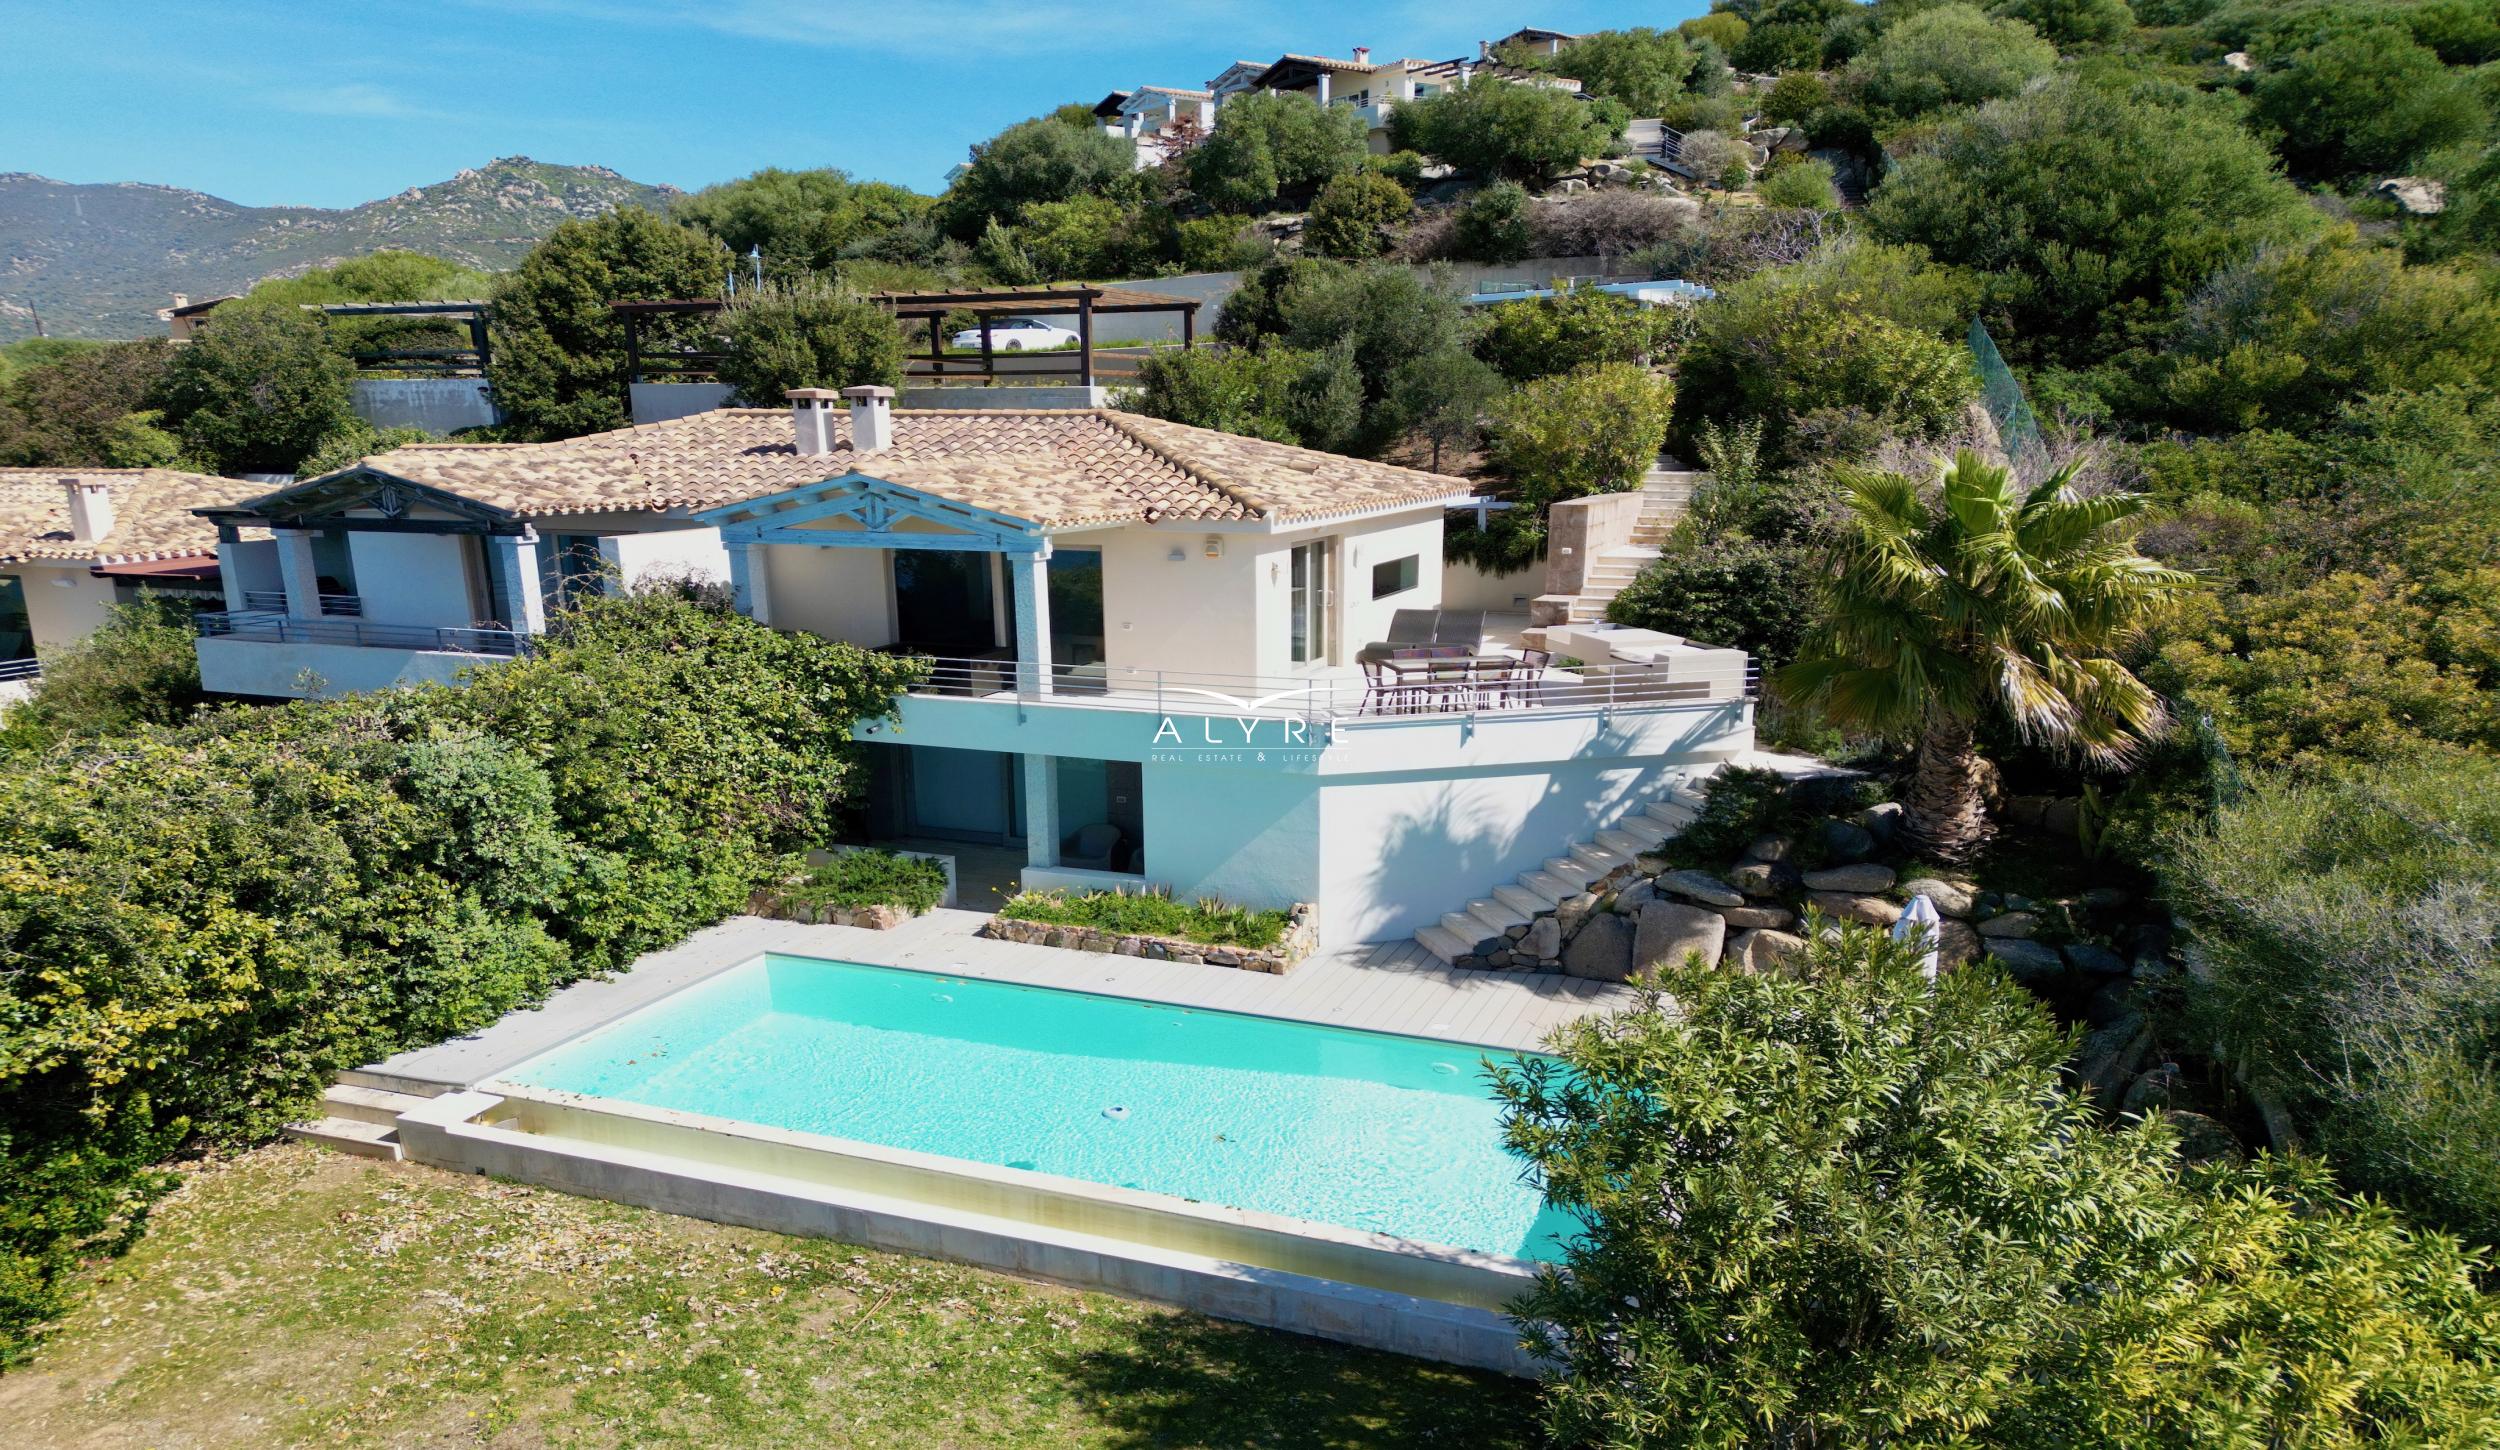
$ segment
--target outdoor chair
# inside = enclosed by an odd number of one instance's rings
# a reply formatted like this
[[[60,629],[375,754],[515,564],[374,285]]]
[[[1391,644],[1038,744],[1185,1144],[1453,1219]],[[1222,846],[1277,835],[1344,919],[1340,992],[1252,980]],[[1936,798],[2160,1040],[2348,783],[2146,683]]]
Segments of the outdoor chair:
[[[1420,645],[1434,642],[1438,610],[1410,609],[1397,609],[1393,613],[1385,643],[1392,645]]]
[[[1465,646],[1471,654],[1483,642],[1485,611],[1442,610],[1437,612],[1430,639],[1435,644]]]
[[[1378,714],[1402,713],[1413,708],[1414,689],[1389,671],[1381,658],[1363,658],[1358,661],[1365,677],[1365,692],[1361,707],[1361,713]]]
[[[1060,865],[1065,868],[1112,871],[1124,836],[1117,826],[1102,821],[1083,826],[1062,843]]]
[[[1540,698],[1542,679],[1553,658],[1549,651],[1538,649],[1522,649],[1516,661],[1501,672],[1497,701],[1506,704],[1534,704]]]

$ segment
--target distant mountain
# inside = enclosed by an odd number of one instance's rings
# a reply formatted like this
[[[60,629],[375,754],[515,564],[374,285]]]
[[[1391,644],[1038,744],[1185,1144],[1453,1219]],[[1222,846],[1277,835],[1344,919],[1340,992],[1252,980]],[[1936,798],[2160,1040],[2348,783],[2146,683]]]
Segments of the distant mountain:
[[[641,184],[603,167],[553,165],[514,156],[353,208],[246,207],[195,191],[141,183],[69,184],[26,173],[0,173],[0,342],[33,335],[35,308],[53,337],[128,338],[162,333],[155,313],[179,291],[196,299],[243,291],[263,277],[296,273],[389,246],[430,253],[482,269],[507,269],[559,222],[633,205],[658,207],[680,194],[675,188]]]

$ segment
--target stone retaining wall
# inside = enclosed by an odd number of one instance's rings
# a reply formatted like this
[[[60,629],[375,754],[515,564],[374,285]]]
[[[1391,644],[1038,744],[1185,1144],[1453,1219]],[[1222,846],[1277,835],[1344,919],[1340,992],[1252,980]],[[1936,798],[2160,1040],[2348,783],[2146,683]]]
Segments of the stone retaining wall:
[[[1317,945],[1315,906],[1305,902],[1292,908],[1284,935],[1276,946],[1267,948],[1210,945],[1176,938],[1111,931],[1093,927],[994,917],[981,928],[981,935],[1025,944],[1195,964],[1208,964],[1281,975],[1308,957]]]
[[[758,891],[750,900],[748,910],[752,915],[804,923],[849,926],[872,930],[889,930],[918,914],[891,903],[859,907],[819,906],[768,888]]]

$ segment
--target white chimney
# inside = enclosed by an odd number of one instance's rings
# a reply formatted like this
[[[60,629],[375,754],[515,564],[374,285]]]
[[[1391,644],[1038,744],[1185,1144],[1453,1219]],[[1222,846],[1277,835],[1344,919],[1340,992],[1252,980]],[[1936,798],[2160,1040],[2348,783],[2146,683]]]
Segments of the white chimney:
[[[1490,60],[1492,56],[1491,42],[1487,40],[1479,40],[1478,61]]]
[[[855,456],[885,451],[893,442],[892,401],[896,393],[891,388],[873,385],[862,385],[842,390],[841,396],[851,401],[851,438]]]
[[[1365,65],[1369,63],[1371,52],[1368,46],[1357,46],[1352,48],[1352,58],[1354,63],[1358,65]]]
[[[795,429],[795,450],[799,456],[816,456],[829,453],[834,445],[835,403],[841,395],[830,389],[791,389],[785,394],[792,404]]]
[[[74,477],[64,477],[63,481],[74,542],[95,543],[108,536],[114,526],[115,516],[109,486],[101,483],[83,481]]]

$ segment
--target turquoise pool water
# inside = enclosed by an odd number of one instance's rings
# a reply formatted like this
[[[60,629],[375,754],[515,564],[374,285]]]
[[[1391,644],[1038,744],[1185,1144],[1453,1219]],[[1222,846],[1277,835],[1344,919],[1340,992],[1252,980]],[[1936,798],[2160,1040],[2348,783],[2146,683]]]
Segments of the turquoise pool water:
[[[508,1081],[1111,1184],[1496,1254],[1552,1259],[1571,1221],[1546,1210],[1500,1142],[1498,1112],[1483,1081],[1480,1048],[902,970],[774,955],[732,969],[502,1075]]]

